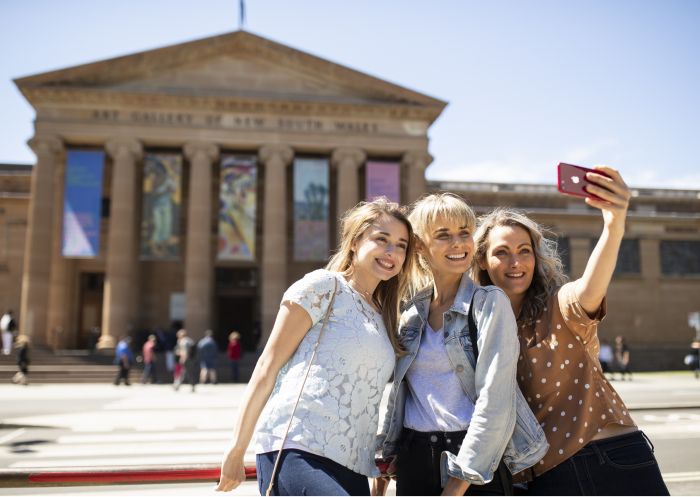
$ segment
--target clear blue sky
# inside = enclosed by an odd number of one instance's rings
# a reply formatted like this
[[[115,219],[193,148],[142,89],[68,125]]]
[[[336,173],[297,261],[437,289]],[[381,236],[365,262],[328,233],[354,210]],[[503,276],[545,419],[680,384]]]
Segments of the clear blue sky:
[[[560,1],[382,0],[246,0],[249,31],[450,102],[430,131],[430,150],[436,160],[428,170],[429,179],[552,183],[558,161],[587,165],[605,163],[618,168],[633,186],[700,188],[700,0],[633,1],[625,0]],[[0,162],[32,163],[35,158],[24,142],[32,136],[33,111],[10,81],[14,78],[196,39],[235,30],[238,24],[238,0],[92,0],[6,0],[0,2]]]

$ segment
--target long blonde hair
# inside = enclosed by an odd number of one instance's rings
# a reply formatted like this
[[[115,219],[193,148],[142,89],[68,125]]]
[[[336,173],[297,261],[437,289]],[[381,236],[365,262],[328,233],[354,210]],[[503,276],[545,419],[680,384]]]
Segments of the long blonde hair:
[[[461,196],[447,192],[426,194],[414,203],[408,218],[413,227],[415,235],[421,242],[425,244],[426,237],[435,225],[438,219],[443,219],[448,222],[460,226],[466,226],[470,233],[474,232],[476,224],[476,217],[472,209]],[[407,297],[409,299],[426,287],[433,284],[433,277],[431,268],[423,256],[415,252],[415,263],[412,268]]]
[[[545,229],[525,214],[515,209],[499,208],[486,215],[479,218],[479,227],[475,235],[475,256],[474,277],[481,285],[488,285],[493,284],[486,270],[480,268],[477,264],[485,262],[488,249],[488,239],[491,229],[502,226],[519,227],[523,229],[529,234],[535,258],[535,269],[532,282],[525,295],[520,313],[517,319],[519,324],[529,326],[534,324],[545,308],[547,301],[568,279],[564,272],[562,263],[557,251],[557,242],[544,236]]]
[[[330,271],[340,272],[345,276],[351,276],[353,269],[354,252],[353,245],[377,220],[384,216],[393,217],[405,225],[408,232],[408,241],[405,261],[399,274],[385,281],[380,281],[372,295],[373,302],[380,309],[387,333],[395,352],[400,355],[405,354],[405,350],[398,341],[397,326],[400,310],[401,296],[405,294],[408,284],[408,277],[413,266],[414,242],[413,230],[406,216],[405,209],[383,197],[369,202],[362,202],[346,212],[341,221],[341,229],[340,246],[325,268]]]

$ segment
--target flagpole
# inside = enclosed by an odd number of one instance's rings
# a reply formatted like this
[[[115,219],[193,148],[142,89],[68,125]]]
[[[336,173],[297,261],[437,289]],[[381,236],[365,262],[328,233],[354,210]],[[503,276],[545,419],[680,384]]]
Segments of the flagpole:
[[[246,19],[245,6],[245,0],[239,0],[239,30],[244,30],[245,28]]]

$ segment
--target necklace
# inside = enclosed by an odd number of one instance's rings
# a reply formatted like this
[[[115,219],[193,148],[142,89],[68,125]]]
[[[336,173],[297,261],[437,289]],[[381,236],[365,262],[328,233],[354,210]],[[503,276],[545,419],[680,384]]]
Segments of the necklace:
[[[362,289],[358,287],[354,280],[348,282],[351,288],[361,295],[361,296],[373,309],[377,310],[377,309],[373,301],[373,293],[366,290],[362,290]]]

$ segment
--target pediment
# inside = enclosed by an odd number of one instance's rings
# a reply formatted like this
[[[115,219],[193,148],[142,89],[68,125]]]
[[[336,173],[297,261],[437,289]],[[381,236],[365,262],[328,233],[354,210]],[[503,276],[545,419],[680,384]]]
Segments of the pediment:
[[[446,104],[442,101],[244,31],[227,34],[36,75],[14,80],[31,104],[37,89],[46,98],[47,90],[104,92],[110,94],[153,94],[188,97],[206,97],[297,102],[319,102],[345,104],[385,104],[432,109],[437,117]]]
[[[281,66],[247,54],[220,55],[219,56],[192,62],[182,66],[163,70],[145,77],[109,84],[104,89],[119,92],[148,92],[172,94],[184,94],[194,93],[200,96],[233,97],[280,100],[363,102],[372,102],[383,101],[395,103],[401,101],[391,96],[373,93],[371,88],[354,88],[319,74],[312,74],[290,67]]]

